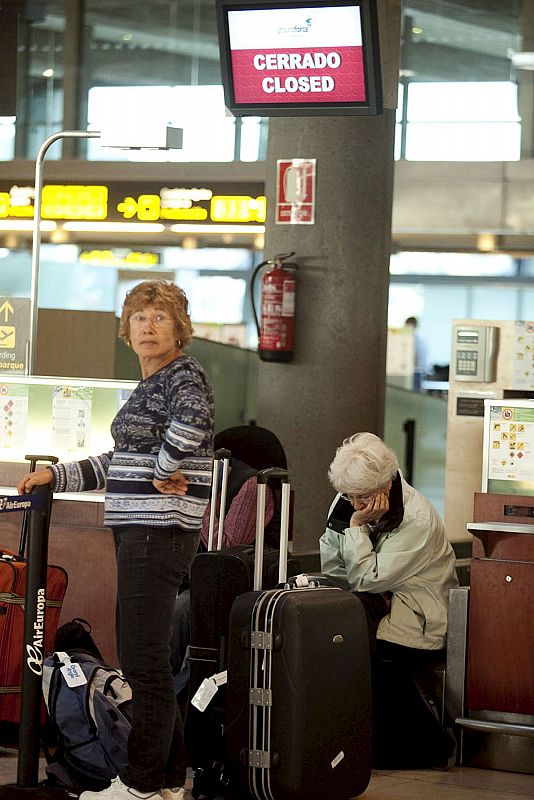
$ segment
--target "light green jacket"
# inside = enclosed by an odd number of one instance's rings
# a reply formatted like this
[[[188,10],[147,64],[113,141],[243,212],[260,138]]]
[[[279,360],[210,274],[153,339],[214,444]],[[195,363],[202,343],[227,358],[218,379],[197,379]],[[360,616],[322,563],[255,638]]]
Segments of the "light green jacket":
[[[398,529],[380,534],[373,550],[369,537],[369,526],[347,527],[342,534],[327,528],[320,540],[321,566],[322,572],[354,591],[377,593],[389,591],[393,593],[390,613],[379,622],[377,638],[411,647],[425,649],[445,648],[449,590],[458,585],[455,569],[455,556],[438,513],[423,495],[402,479],[404,517]]]

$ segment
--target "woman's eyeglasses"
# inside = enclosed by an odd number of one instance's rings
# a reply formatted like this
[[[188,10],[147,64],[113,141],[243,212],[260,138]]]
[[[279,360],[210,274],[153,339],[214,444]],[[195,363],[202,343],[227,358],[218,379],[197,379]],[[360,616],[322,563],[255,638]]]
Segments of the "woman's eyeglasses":
[[[354,495],[352,494],[340,493],[341,497],[350,503],[358,502],[366,505],[372,500],[375,495],[361,496]]]
[[[155,327],[163,327],[171,321],[170,317],[164,314],[156,314],[150,317],[140,312],[136,312],[130,316],[130,323],[141,326],[149,322]]]

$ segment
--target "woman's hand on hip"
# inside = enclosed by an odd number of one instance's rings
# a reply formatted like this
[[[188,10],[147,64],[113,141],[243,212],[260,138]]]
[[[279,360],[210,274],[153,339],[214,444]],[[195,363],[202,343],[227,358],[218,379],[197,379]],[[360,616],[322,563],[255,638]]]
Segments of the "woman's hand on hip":
[[[20,495],[28,494],[34,486],[50,484],[54,478],[53,472],[47,467],[34,472],[28,473],[22,478],[17,486],[17,490]]]
[[[187,493],[188,484],[187,480],[180,470],[177,470],[169,479],[161,480],[154,478],[152,482],[155,488],[161,493],[167,494],[184,495]]]

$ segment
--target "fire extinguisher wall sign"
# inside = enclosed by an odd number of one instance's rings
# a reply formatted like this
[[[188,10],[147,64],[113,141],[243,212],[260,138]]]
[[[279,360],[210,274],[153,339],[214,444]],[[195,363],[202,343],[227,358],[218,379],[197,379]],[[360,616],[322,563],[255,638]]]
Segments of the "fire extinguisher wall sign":
[[[262,361],[287,362],[292,360],[295,343],[296,272],[297,267],[295,263],[283,263],[285,259],[291,257],[294,253],[278,256],[272,260],[264,262],[256,267],[251,283],[252,304],[259,337],[259,354]],[[272,267],[263,273],[261,287],[261,317],[258,321],[253,299],[253,286],[254,280],[260,268],[268,265]]]
[[[315,224],[315,195],[316,173],[316,159],[296,159],[281,159],[277,161],[276,211],[275,218],[276,224]]]

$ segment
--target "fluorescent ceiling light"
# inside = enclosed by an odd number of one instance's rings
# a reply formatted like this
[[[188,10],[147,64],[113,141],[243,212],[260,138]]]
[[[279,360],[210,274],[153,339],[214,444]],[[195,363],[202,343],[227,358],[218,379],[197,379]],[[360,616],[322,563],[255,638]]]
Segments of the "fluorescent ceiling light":
[[[33,231],[33,220],[0,220],[0,230],[5,231],[11,231],[15,232],[20,231]],[[40,226],[40,231],[55,231],[58,225],[52,221],[41,221]]]
[[[63,225],[64,230],[75,232],[114,233],[159,233],[164,231],[165,227],[162,223],[131,223],[93,222],[65,222]]]
[[[265,232],[265,226],[261,225],[240,225],[224,224],[218,225],[204,224],[198,225],[180,224],[178,223],[170,226],[171,231],[177,233],[217,234],[219,233],[248,234],[256,234]]]

